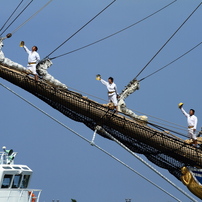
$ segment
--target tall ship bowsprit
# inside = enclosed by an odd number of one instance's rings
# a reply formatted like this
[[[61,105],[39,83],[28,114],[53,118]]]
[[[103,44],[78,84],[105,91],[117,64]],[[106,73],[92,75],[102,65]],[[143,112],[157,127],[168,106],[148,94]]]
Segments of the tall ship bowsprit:
[[[0,76],[10,82],[31,93],[68,117],[75,121],[82,122],[88,127],[94,131],[97,126],[101,126],[102,130],[98,130],[97,133],[106,138],[111,139],[105,134],[109,133],[132,151],[136,153],[144,154],[150,161],[159,166],[166,169],[179,180],[181,180],[183,175],[181,169],[187,167],[186,174],[189,169],[193,169],[202,167],[202,151],[200,148],[196,148],[180,139],[168,134],[163,130],[159,130],[149,126],[149,122],[140,118],[142,117],[134,118],[129,117],[124,114],[116,114],[104,105],[91,100],[86,97],[62,87],[59,84],[58,86],[41,79],[36,82],[32,76],[27,76],[26,69],[18,69],[17,65],[9,66],[4,63],[0,63]],[[197,185],[192,186],[192,183],[186,183],[187,187],[200,198],[202,189],[199,183],[196,194],[193,190]],[[195,182],[195,180],[191,182]]]
[[[67,85],[61,82],[48,73],[49,67],[53,64],[51,60],[56,58],[48,58],[51,54],[36,63],[36,70],[38,78],[34,77],[36,74],[27,70],[24,66],[13,61],[5,56],[2,50],[4,39],[12,37],[12,33],[0,38],[0,77],[5,80],[23,89],[41,100],[67,117],[74,121],[83,123],[87,127],[107,140],[119,143],[133,153],[143,154],[150,162],[161,168],[165,169],[177,179],[181,181],[192,193],[200,199],[202,199],[202,138],[200,137],[202,130],[198,135],[197,140],[198,146],[193,145],[193,140],[184,140],[175,135],[175,131],[167,129],[166,127],[152,123],[146,115],[138,115],[131,110],[127,108],[125,101],[127,97],[140,88],[140,82],[146,78],[140,80],[136,79],[152,60],[164,47],[194,13],[202,3],[195,10],[184,22],[140,72],[135,78],[130,81],[120,94],[118,99],[117,114],[114,110],[115,106],[111,103],[103,104],[97,102],[75,91],[69,90]],[[9,151],[4,147],[4,152],[0,153],[1,157],[0,173],[1,181],[0,200],[2,197],[2,202],[13,202],[17,200],[20,202],[38,202],[42,190],[27,189],[32,175],[32,170],[28,167],[24,165],[14,165],[15,152]],[[90,23],[93,19],[87,23],[80,29],[57,48],[54,51],[66,42],[84,27]],[[178,58],[176,60],[189,52],[196,47],[202,44],[202,42]],[[97,74],[95,79],[100,80],[101,75]],[[20,46],[24,47],[24,42],[21,40]],[[149,75],[150,76],[164,68],[164,67]],[[99,13],[100,15],[107,7]]]

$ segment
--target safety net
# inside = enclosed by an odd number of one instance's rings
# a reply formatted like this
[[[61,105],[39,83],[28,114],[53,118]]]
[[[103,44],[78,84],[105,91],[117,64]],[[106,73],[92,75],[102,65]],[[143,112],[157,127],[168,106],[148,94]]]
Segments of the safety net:
[[[18,86],[34,95],[52,107],[71,119],[75,121],[81,122],[94,131],[96,126],[100,126],[108,133],[118,140],[132,151],[136,153],[142,154],[150,161],[156,165],[167,170],[179,180],[181,175],[181,168],[185,166],[189,167],[202,166],[202,153],[201,149],[196,148],[188,144],[181,140],[149,126],[144,122],[139,122],[121,114],[117,114],[110,110],[106,107],[78,93],[52,85],[41,79],[36,82],[31,76],[27,76],[26,73],[16,70],[4,65],[0,64],[0,77]],[[106,138],[110,139],[104,132],[98,131],[98,134]]]

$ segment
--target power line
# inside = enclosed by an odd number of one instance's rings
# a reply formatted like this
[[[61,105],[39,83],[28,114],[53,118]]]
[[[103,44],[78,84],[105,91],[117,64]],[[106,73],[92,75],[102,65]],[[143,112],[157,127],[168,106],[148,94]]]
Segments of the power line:
[[[57,50],[68,41],[79,32],[91,22],[103,12],[115,2],[117,0],[113,0],[112,2],[103,9],[96,15],[85,24],[78,30],[68,38],[61,44],[59,46],[46,56],[47,59],[52,53],[53,53]]]

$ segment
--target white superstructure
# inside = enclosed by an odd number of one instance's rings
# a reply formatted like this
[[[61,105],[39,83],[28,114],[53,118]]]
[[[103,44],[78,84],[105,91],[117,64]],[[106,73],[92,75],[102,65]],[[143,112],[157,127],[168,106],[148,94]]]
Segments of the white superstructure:
[[[41,190],[31,189],[28,188],[33,171],[27,166],[26,165],[22,165],[14,164],[14,159],[17,153],[12,150],[6,150],[6,147],[3,147],[3,152],[0,152],[0,202],[39,202],[39,198],[41,193]]]

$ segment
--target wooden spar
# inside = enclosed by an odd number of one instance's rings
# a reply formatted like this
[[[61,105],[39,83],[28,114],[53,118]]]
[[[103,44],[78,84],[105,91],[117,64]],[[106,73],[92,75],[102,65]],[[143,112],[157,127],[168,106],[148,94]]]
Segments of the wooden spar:
[[[133,139],[141,142],[152,147],[181,162],[187,162],[187,165],[198,166],[202,166],[202,151],[192,146],[187,144],[183,141],[173,137],[169,136],[162,132],[143,124],[119,114],[115,114],[102,105],[96,102],[74,92],[67,90],[59,89],[52,85],[47,83],[43,80],[40,80],[37,82],[32,78],[26,75],[26,73],[15,70],[0,64],[0,77],[24,89],[40,98],[38,95],[45,97],[45,101],[43,98],[42,100],[48,103],[48,99],[49,100],[56,102],[63,106],[63,108],[66,108],[91,119],[98,125],[102,126],[104,125],[123,134],[126,138]]]

